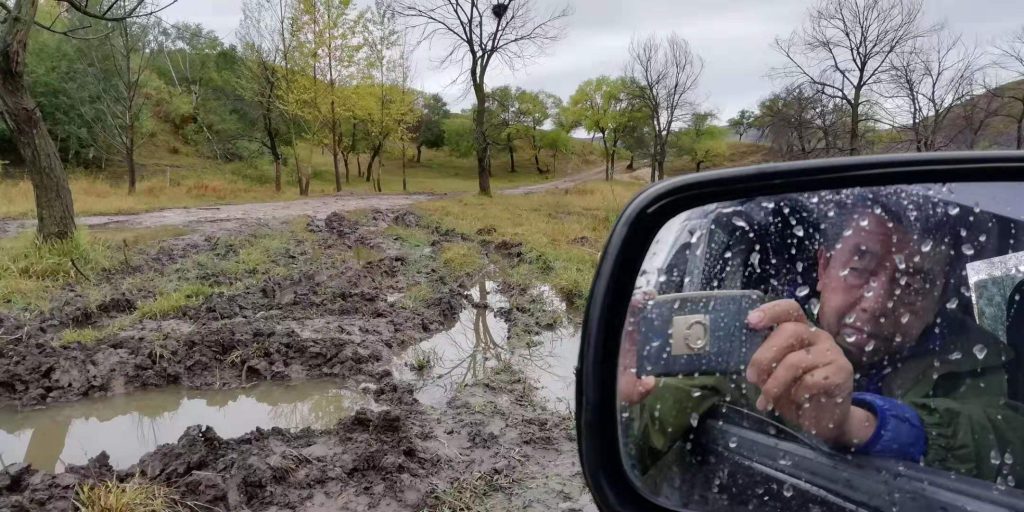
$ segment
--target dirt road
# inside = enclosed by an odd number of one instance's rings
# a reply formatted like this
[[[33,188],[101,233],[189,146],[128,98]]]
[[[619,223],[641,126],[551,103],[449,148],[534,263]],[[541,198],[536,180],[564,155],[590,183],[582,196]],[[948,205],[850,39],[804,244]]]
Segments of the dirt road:
[[[237,204],[190,208],[176,208],[138,214],[122,215],[87,216],[77,218],[78,225],[96,228],[145,228],[171,226],[198,228],[202,231],[231,231],[255,224],[305,215],[321,219],[333,211],[348,211],[374,208],[385,210],[403,208],[415,203],[444,196],[429,194],[411,194],[407,195],[336,195],[280,202]],[[499,191],[500,194],[518,195],[568,188],[580,183],[603,178],[603,168],[596,168],[544,183]],[[0,239],[34,227],[35,220],[0,220]]]

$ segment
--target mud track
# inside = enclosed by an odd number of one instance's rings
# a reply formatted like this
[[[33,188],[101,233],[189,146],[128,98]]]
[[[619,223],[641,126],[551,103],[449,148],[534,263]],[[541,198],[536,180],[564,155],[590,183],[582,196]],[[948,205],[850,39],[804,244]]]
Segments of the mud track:
[[[579,473],[572,418],[548,409],[537,399],[533,386],[515,367],[499,367],[485,381],[463,388],[439,411],[416,402],[411,385],[392,376],[393,362],[401,350],[451,325],[466,301],[466,292],[445,282],[430,251],[411,251],[384,230],[389,226],[415,227],[420,219],[407,211],[376,211],[358,218],[336,212],[305,226],[309,240],[287,251],[289,272],[242,283],[167,318],[137,321],[93,344],[56,344],[66,329],[105,326],[131,315],[141,301],[116,287],[136,274],[171,268],[197,254],[232,255],[221,236],[196,234],[166,242],[131,267],[100,277],[112,287],[100,302],[73,288],[62,291],[51,310],[26,318],[0,315],[0,400],[29,406],[174,384],[204,388],[239,386],[256,381],[328,377],[369,392],[383,409],[361,409],[329,430],[258,430],[234,439],[223,439],[210,428],[191,426],[176,443],[161,446],[131,467],[117,472],[102,455],[56,476],[17,463],[0,470],[0,510],[75,510],[73,501],[78,486],[113,479],[124,483],[136,477],[171,488],[186,509],[203,510],[594,510]],[[545,308],[526,295],[518,308],[501,311],[511,330],[535,330],[539,320],[530,315]],[[394,298],[425,282],[433,293],[412,304]],[[380,257],[362,264],[352,263],[349,250],[369,246]],[[433,245],[458,238],[457,234],[434,234]]]

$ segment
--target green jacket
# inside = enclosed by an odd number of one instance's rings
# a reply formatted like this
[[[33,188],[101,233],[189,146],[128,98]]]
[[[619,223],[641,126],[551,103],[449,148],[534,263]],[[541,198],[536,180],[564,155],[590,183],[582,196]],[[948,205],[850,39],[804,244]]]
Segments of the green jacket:
[[[994,482],[1001,475],[1008,484],[1024,487],[1024,405],[1007,400],[1007,387],[1003,362],[1013,356],[1010,349],[998,338],[968,321],[960,319],[936,349],[923,355],[910,356],[895,365],[881,381],[882,394],[900,400],[914,408],[923,420],[927,433],[928,447],[925,462],[927,466]],[[697,376],[680,378],[660,378],[656,388],[643,402],[630,408],[626,429],[634,439],[635,457],[641,473],[646,473],[671,450],[688,441],[700,416],[722,400],[751,409],[759,391],[742,377]],[[996,456],[1003,460],[993,463]]]

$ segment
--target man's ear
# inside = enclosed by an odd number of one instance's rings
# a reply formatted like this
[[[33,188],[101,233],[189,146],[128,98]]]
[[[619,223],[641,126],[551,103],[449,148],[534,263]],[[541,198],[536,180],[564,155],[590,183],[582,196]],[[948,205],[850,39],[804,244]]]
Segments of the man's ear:
[[[817,252],[817,260],[818,268],[816,290],[821,293],[822,289],[822,283],[825,277],[828,266],[830,262],[830,259],[828,254],[824,248],[819,248]]]

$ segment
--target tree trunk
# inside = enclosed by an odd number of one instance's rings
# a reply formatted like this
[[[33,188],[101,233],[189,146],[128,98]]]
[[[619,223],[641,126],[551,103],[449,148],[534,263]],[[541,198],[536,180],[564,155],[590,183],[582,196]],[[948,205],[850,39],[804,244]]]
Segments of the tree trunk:
[[[366,173],[365,179],[367,183],[372,183],[373,175],[373,167],[374,163],[380,155],[380,151],[379,146],[376,146],[371,153],[370,158],[366,167]]]
[[[407,176],[406,172],[407,168],[406,147],[403,141],[402,148],[402,186],[403,192],[408,192],[407,181]]]
[[[416,158],[415,162],[419,164],[420,162],[421,164],[421,157],[423,144],[421,143],[416,145],[416,150],[417,150],[416,154]]]
[[[473,85],[477,103],[474,118],[474,130],[479,188],[479,193],[487,196],[491,196],[490,176],[490,166],[489,143],[485,132],[486,124],[486,97],[482,78]]]
[[[849,141],[850,147],[850,156],[860,155],[861,151],[859,145],[860,141],[859,132],[860,116],[859,118],[860,98],[860,90],[854,92],[853,104],[851,108],[850,129]]]
[[[611,170],[609,178],[609,181],[613,180],[615,175],[615,168],[616,154],[617,150],[613,147],[611,154]]]
[[[29,33],[35,19],[38,5],[37,0],[22,0],[14,3],[14,13],[8,14],[0,48],[0,109],[15,144],[26,163],[33,188],[36,210],[38,236],[45,241],[67,240],[73,236],[76,230],[72,197],[65,170],[36,103],[32,99],[24,81],[24,69]]]
[[[602,135],[602,141],[604,152],[605,174],[606,181],[611,181],[610,159],[610,155],[608,143],[607,141],[606,130],[601,130],[600,132]]]
[[[342,161],[344,166],[345,172],[345,183],[348,184],[350,183],[350,170],[349,153],[342,153]]]
[[[134,128],[132,124],[128,124],[127,129],[127,142],[125,148],[125,162],[127,167],[128,173],[129,194],[133,194],[136,192],[137,184],[137,178],[136,165],[134,155],[134,136],[133,134]]]
[[[626,168],[626,170],[631,170],[629,171],[635,170],[635,155],[631,153],[629,163]]]
[[[363,168],[361,162],[361,155],[357,153],[356,156],[356,164],[358,177],[361,178],[363,177]]]
[[[514,147],[512,143],[511,135],[507,134],[506,142],[507,144],[510,162],[510,173],[516,173]]]
[[[275,159],[274,161],[275,173],[274,177],[275,187],[275,193],[282,193],[282,163],[280,159]]]
[[[1017,119],[1016,130],[1016,149],[1019,150],[1024,149],[1024,117],[1020,117]]]

